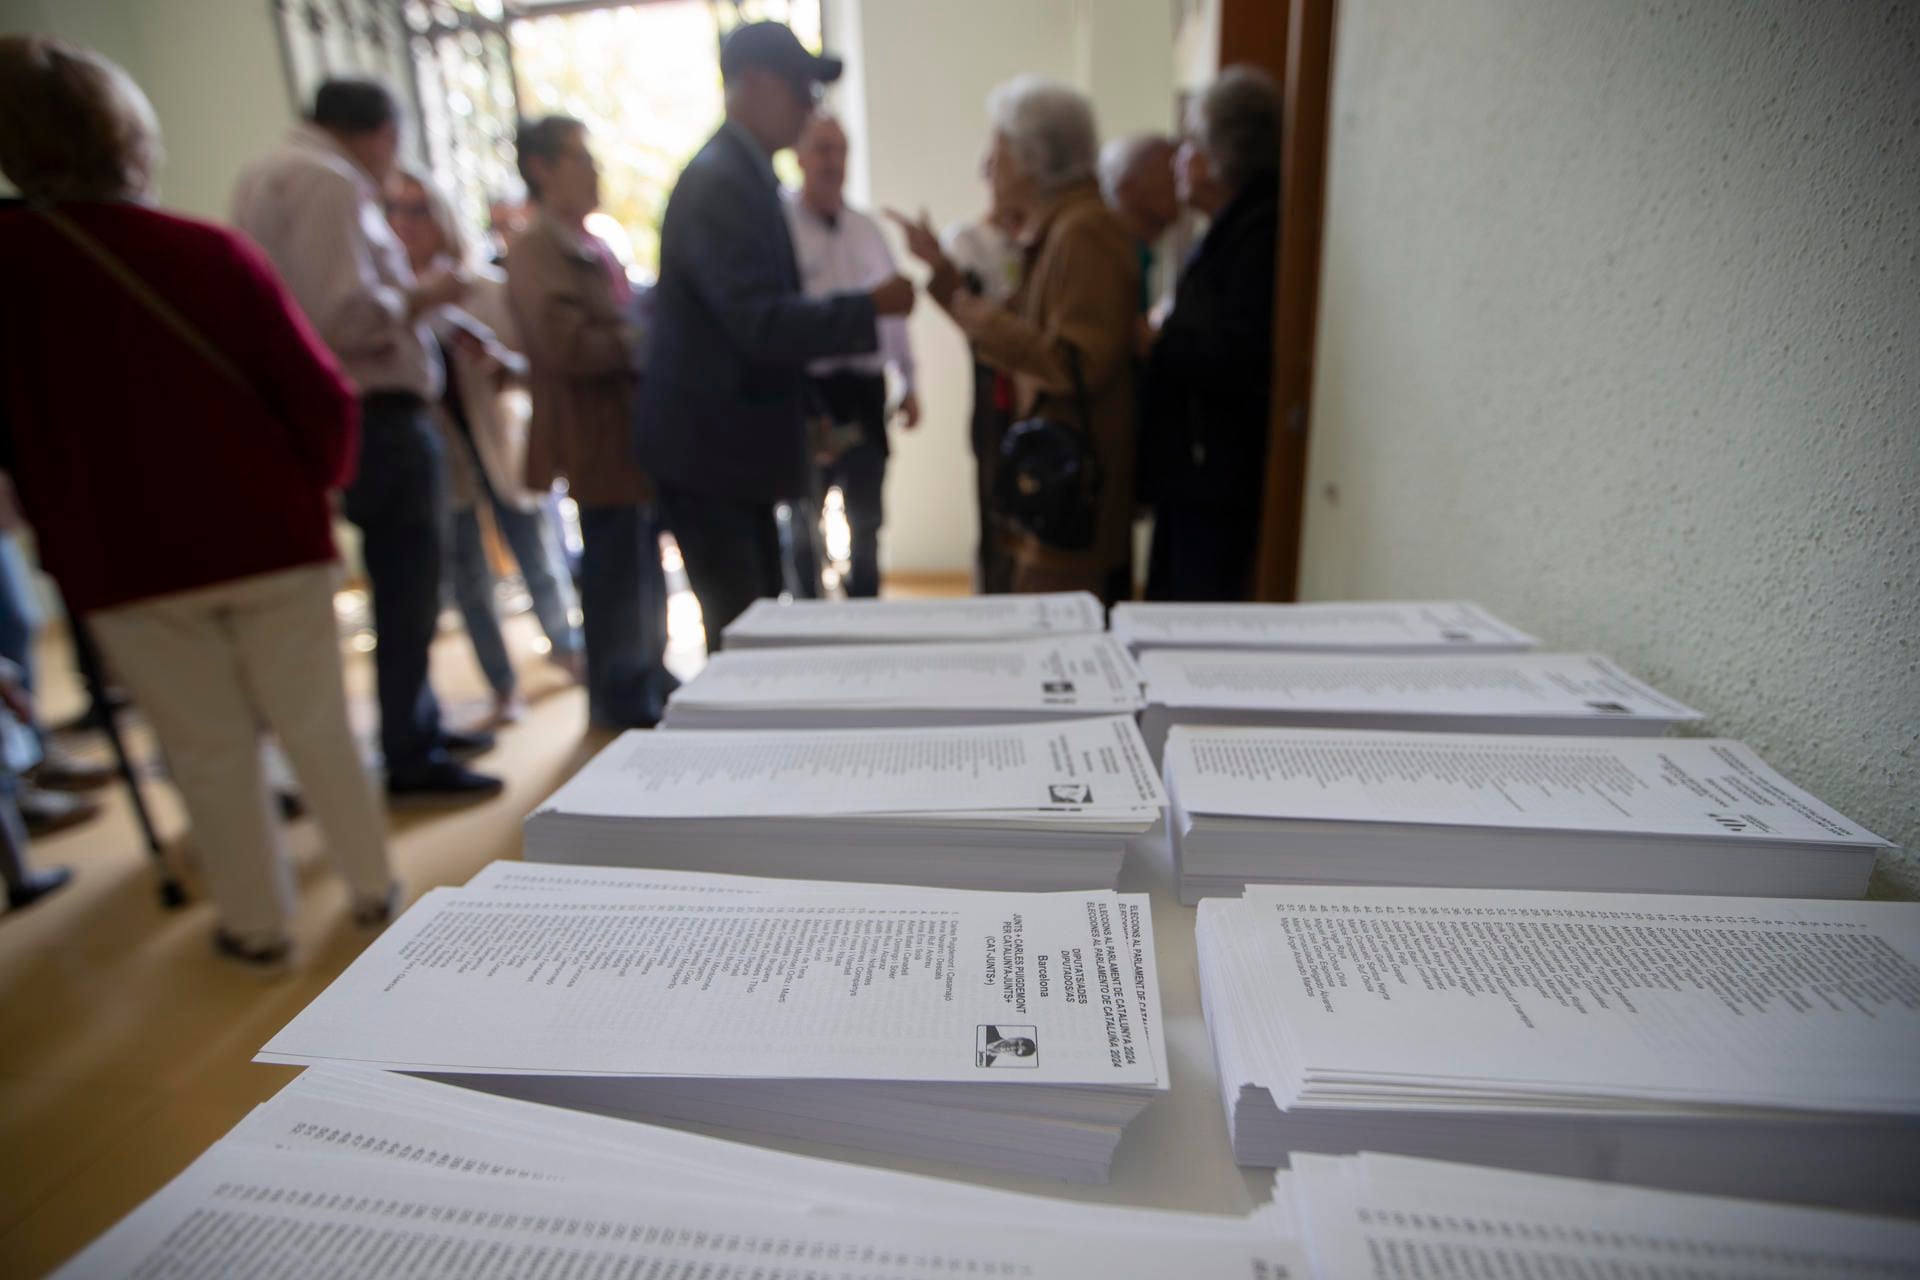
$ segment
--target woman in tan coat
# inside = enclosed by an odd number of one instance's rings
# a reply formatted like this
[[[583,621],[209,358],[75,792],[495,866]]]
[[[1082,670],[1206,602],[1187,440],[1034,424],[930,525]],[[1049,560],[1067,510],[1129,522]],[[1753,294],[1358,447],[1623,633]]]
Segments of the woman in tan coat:
[[[532,411],[525,466],[528,485],[543,490],[563,477],[579,510],[582,535],[580,588],[590,721],[603,728],[651,728],[677,682],[665,668],[666,600],[651,479],[633,457],[630,429],[638,382],[630,286],[608,247],[584,228],[599,203],[598,170],[581,122],[553,115],[522,125],[517,138],[519,167],[537,211],[532,224],[512,243],[507,262],[509,304],[529,364]]]
[[[1038,77],[1022,76],[993,91],[987,102],[992,128],[990,164],[1023,208],[1021,243],[1026,261],[1021,287],[1005,304],[995,304],[966,288],[962,272],[946,257],[926,216],[916,222],[892,215],[905,231],[911,252],[934,270],[928,291],[968,336],[979,359],[1008,374],[1013,383],[1015,420],[1044,415],[1087,431],[1101,475],[1092,546],[1080,550],[1051,546],[1027,531],[1012,534],[1013,591],[1090,590],[1108,602],[1131,596],[1131,528],[1134,481],[1135,400],[1132,359],[1138,291],[1138,262],[1132,233],[1103,203],[1096,179],[1098,140],[1090,105],[1075,89]],[[1076,364],[1087,400],[1084,413],[1073,377]]]

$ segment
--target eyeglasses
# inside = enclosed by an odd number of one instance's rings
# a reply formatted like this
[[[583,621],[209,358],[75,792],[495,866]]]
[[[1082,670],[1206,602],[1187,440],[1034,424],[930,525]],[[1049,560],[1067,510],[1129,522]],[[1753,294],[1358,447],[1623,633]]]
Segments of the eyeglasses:
[[[427,218],[431,216],[430,204],[423,200],[410,200],[408,201],[389,201],[386,205],[386,212],[389,217]]]

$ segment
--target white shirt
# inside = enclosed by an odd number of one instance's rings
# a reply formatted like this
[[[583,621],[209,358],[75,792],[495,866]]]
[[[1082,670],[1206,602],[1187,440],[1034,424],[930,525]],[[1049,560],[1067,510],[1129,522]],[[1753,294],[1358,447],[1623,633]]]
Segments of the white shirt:
[[[405,252],[388,224],[380,194],[372,180],[324,131],[305,124],[296,127],[280,147],[244,170],[235,188],[232,223],[264,249],[321,339],[328,344],[360,392],[411,392],[432,403],[440,398],[443,372],[424,317],[410,318],[407,295],[415,283]]]
[[[868,215],[845,205],[831,224],[802,201],[796,191],[782,193],[804,293],[812,298],[847,292],[867,292],[898,273],[893,255],[877,222]],[[891,364],[906,394],[915,390],[915,367],[905,317],[883,317],[878,321],[879,349],[872,353],[821,359],[808,365],[809,373],[819,376],[843,371],[881,376]]]
[[[993,223],[983,221],[957,224],[948,228],[943,237],[943,248],[955,265],[980,281],[983,296],[990,302],[1005,302],[1018,288],[1023,258],[1020,245]]]

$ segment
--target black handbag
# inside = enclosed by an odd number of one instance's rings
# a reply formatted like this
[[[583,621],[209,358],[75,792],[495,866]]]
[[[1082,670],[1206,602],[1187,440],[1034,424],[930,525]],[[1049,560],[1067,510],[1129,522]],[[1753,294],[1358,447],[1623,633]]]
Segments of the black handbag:
[[[1041,414],[1013,423],[1001,440],[995,483],[995,501],[1003,517],[1011,526],[1049,546],[1074,552],[1092,547],[1097,531],[1098,502],[1103,479],[1102,468],[1091,443],[1092,412],[1076,352],[1069,346],[1067,356],[1083,428]]]

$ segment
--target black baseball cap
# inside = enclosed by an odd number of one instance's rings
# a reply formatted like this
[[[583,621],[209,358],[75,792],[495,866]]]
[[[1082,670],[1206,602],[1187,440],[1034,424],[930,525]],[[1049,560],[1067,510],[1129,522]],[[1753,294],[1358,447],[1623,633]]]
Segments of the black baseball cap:
[[[830,83],[840,78],[844,68],[843,60],[837,57],[813,55],[803,46],[788,26],[773,20],[743,24],[728,35],[722,48],[720,62],[723,79],[731,80],[736,73],[750,67],[762,67],[796,80]]]

